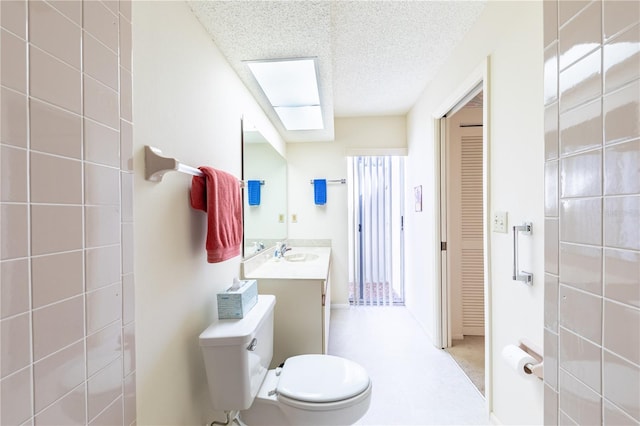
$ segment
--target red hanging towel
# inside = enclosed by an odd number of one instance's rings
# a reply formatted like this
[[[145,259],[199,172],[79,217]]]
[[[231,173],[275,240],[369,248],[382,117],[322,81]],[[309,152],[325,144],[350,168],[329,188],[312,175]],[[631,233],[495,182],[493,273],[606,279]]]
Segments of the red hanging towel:
[[[204,176],[193,176],[190,198],[192,208],[207,212],[207,237],[206,241],[207,259],[208,263],[217,263],[239,255],[243,236],[242,213],[242,199],[238,180],[231,174],[207,166],[203,166],[198,168],[203,172]]]

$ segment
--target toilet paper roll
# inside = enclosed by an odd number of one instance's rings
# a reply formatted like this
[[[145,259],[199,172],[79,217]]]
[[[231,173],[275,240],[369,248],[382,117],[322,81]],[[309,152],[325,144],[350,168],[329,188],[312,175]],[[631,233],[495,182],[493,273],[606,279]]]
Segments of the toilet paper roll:
[[[534,365],[537,364],[537,360],[519,347],[515,345],[508,345],[503,348],[502,356],[510,367],[516,371],[520,375],[524,377],[529,376],[529,374],[525,372],[525,365],[528,364]]]

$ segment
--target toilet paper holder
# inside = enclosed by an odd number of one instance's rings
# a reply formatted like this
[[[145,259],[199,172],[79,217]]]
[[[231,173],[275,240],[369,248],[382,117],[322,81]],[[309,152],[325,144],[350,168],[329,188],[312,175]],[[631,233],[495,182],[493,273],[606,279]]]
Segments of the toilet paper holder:
[[[529,363],[525,364],[524,369],[525,373],[534,375],[541,380],[543,379],[543,358],[541,349],[531,342],[526,339],[522,339],[519,343],[518,347],[524,351],[537,361],[533,364]]]

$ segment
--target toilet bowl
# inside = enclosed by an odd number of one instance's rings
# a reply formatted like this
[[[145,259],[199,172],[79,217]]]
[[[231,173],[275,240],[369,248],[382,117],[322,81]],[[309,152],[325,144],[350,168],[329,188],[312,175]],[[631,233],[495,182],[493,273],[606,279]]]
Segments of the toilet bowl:
[[[249,426],[318,425],[344,425],[353,424],[365,414],[370,406],[372,383],[365,369],[355,362],[337,356],[314,354],[293,356],[287,359],[282,367],[268,371],[273,353],[273,316],[275,297],[271,295],[259,295],[257,304],[244,318],[235,320],[221,320],[209,326],[199,337],[205,365],[211,401],[215,410],[228,412],[239,411],[241,422]]]
[[[286,359],[283,367],[269,371],[251,407],[247,410],[241,412],[240,418],[246,425],[342,425],[354,423],[366,413],[370,405],[372,385],[366,370],[355,362],[342,358],[329,355],[301,355]]]

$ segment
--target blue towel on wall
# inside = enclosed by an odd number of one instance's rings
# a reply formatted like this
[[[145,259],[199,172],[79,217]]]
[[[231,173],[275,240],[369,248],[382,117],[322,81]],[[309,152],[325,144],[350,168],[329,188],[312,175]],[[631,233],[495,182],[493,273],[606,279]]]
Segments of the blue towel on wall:
[[[259,180],[248,180],[247,184],[248,192],[248,204],[251,206],[255,206],[260,205],[261,197],[261,186]]]
[[[326,204],[327,195],[326,190],[326,186],[327,184],[326,179],[314,179],[314,199],[316,205],[322,205]]]

